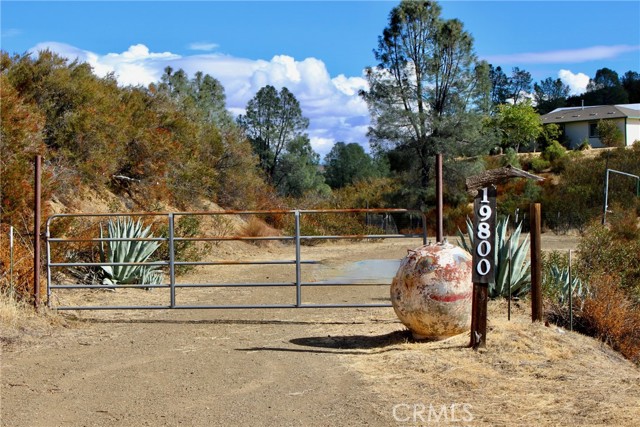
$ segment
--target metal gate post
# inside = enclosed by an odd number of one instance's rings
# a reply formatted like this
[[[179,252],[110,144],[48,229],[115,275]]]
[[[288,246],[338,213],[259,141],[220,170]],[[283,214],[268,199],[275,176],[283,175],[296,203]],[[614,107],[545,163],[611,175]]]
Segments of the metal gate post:
[[[49,239],[51,238],[50,231],[50,224],[48,219],[46,225],[45,239],[46,251],[46,258],[47,280],[46,294],[47,296],[47,307],[51,309],[51,291],[50,286],[52,278],[52,272],[50,264],[51,264],[51,248]]]
[[[295,210],[294,214],[295,216],[295,246],[296,256],[295,260],[296,270],[296,307],[301,307],[301,265],[300,234],[300,214],[299,210]]]
[[[169,226],[168,240],[169,250],[169,263],[170,285],[170,307],[175,309],[175,260],[174,237],[174,216],[173,212],[168,214]]]

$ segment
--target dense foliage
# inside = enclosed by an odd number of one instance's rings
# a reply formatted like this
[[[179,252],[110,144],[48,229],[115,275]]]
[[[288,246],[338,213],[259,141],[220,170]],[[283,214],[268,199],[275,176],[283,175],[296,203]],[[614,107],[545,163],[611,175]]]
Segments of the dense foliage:
[[[325,158],[325,177],[327,184],[333,188],[341,188],[355,183],[364,179],[384,176],[386,173],[386,164],[380,159],[375,159],[365,152],[361,145],[354,143],[345,144],[344,142],[337,142]]]
[[[36,56],[31,54],[10,56],[3,52],[1,61],[2,103],[2,221],[17,224],[29,215],[29,194],[33,175],[32,164],[34,154],[44,155],[45,191],[72,205],[79,183],[98,190],[108,189],[133,201],[142,209],[149,209],[161,202],[174,204],[180,207],[192,206],[202,199],[212,200],[231,207],[256,208],[269,198],[270,191],[256,166],[257,162],[242,132],[234,125],[225,109],[223,88],[213,77],[199,73],[190,80],[181,69],[177,72],[167,69],[160,83],[147,88],[118,86],[113,76],[97,77],[88,64],[67,61],[48,51],[43,51]]]

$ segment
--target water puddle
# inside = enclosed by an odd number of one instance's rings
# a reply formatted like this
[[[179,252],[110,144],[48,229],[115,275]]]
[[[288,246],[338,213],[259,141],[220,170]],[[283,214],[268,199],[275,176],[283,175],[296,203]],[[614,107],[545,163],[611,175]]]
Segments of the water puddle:
[[[398,269],[401,261],[400,259],[369,259],[350,263],[340,267],[337,275],[318,283],[332,283],[336,282],[347,283],[386,283],[390,284]]]

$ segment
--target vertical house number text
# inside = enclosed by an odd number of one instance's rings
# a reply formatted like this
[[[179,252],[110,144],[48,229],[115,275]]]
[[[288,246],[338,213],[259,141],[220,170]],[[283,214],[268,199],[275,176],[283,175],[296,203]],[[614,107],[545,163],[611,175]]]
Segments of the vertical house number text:
[[[493,185],[481,189],[475,199],[474,204],[474,238],[473,261],[473,283],[489,283],[493,282],[495,273],[495,261],[494,257],[496,212],[496,189]]]

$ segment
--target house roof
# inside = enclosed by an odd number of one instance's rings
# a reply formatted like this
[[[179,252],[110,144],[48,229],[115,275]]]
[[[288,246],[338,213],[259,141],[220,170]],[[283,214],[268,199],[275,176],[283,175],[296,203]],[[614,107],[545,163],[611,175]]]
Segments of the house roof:
[[[541,117],[543,124],[550,123],[563,123],[585,121],[594,121],[602,119],[629,118],[640,118],[640,104],[623,104],[619,105],[597,106],[592,106],[565,108],[559,108],[542,116]]]

